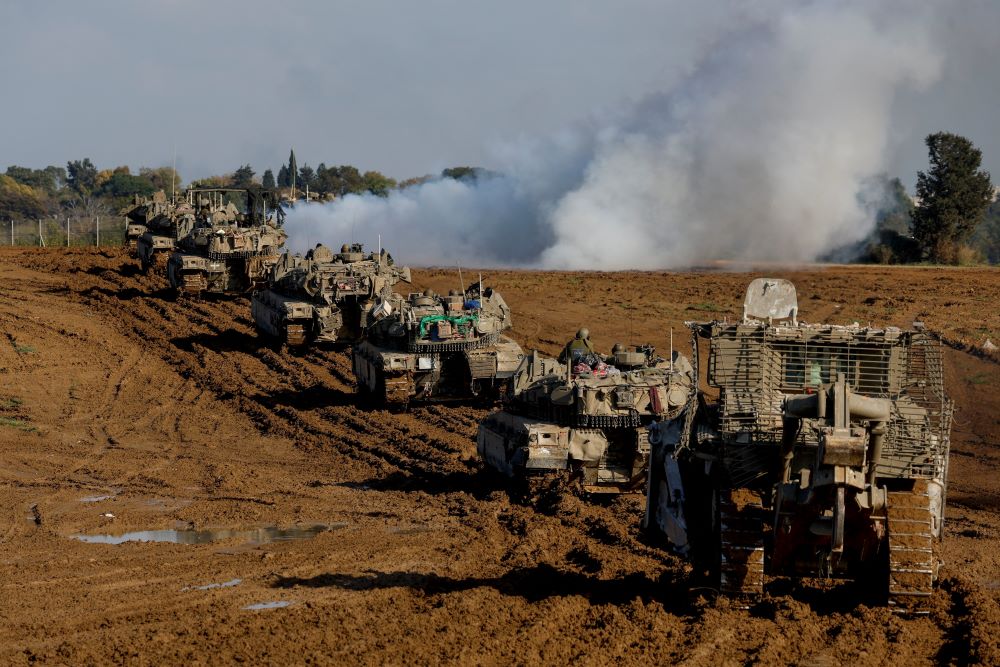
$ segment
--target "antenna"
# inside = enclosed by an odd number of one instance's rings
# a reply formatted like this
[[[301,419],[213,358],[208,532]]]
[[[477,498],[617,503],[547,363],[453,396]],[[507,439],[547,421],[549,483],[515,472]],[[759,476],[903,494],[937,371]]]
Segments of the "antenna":
[[[464,281],[460,264],[457,266],[458,270],[463,297],[465,294],[465,290]]]
[[[669,368],[671,375],[673,372],[673,350],[674,346],[673,341],[673,330],[671,326],[670,331],[670,341],[669,364]]]
[[[172,170],[171,198],[172,201],[175,201],[175,193],[176,171],[176,141],[174,144]]]

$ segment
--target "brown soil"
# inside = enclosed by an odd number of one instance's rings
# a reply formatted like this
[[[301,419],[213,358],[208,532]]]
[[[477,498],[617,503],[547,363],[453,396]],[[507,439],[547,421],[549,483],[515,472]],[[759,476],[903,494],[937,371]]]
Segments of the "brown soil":
[[[989,355],[973,354],[987,337],[1000,343],[1000,271],[840,267],[774,272],[797,282],[803,320],[907,325],[917,317],[949,338],[947,387],[957,403],[944,556],[946,577],[926,618],[896,617],[850,585],[775,582],[766,601],[747,611],[693,585],[686,565],[645,541],[637,528],[643,500],[635,495],[597,504],[570,496],[544,511],[518,505],[477,465],[474,432],[485,410],[467,406],[418,407],[405,414],[361,410],[355,404],[347,354],[333,350],[278,354],[256,340],[246,299],[173,302],[161,277],[139,275],[132,260],[119,251],[13,250],[0,251],[0,497],[7,511],[0,527],[0,662],[106,663],[416,663],[843,664],[1000,663],[1000,367]],[[690,349],[684,321],[737,315],[748,273],[557,273],[489,271],[487,277],[513,307],[518,341],[553,353],[584,323],[601,349],[620,339],[657,344]],[[313,539],[256,545],[237,538],[206,544],[87,544],[69,536],[145,529],[290,527],[316,523],[332,525]],[[458,286],[452,271],[415,271],[415,284],[440,290]],[[283,601],[285,608],[249,610],[246,605]]]

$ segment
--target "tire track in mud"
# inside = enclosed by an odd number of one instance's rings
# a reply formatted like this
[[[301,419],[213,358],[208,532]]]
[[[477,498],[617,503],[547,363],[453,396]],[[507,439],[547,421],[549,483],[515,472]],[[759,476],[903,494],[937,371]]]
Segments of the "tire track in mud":
[[[262,432],[290,438],[303,447],[332,451],[363,466],[359,474],[394,472],[435,477],[468,470],[456,458],[469,451],[477,416],[464,408],[417,408],[411,413],[365,412],[354,406],[353,383],[348,352],[312,349],[303,354],[278,353],[265,346],[252,329],[246,299],[166,299],[164,279],[130,270],[129,260],[122,252],[117,268],[106,252],[106,260],[87,270],[71,267],[75,279],[68,286],[83,301],[113,319],[121,330],[141,345],[145,353],[155,353],[197,385],[230,402],[250,417]]]

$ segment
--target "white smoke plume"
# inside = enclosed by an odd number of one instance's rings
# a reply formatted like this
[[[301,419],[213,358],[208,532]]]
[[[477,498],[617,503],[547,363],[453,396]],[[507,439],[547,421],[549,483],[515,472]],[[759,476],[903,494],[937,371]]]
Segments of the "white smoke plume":
[[[911,4],[874,8],[868,2],[803,2],[744,21],[738,29],[721,32],[681,83],[607,117],[581,122],[554,137],[499,146],[492,168],[502,175],[467,182],[444,179],[397,191],[388,197],[348,196],[330,204],[299,206],[287,217],[292,248],[302,251],[319,241],[337,246],[351,239],[374,245],[377,234],[399,260],[415,265],[484,265],[580,269],[650,269],[680,267],[712,259],[809,261],[829,250],[863,238],[875,224],[860,195],[866,181],[885,168],[894,100],[901,92],[924,89],[938,79],[944,60],[929,31],[934,18]]]

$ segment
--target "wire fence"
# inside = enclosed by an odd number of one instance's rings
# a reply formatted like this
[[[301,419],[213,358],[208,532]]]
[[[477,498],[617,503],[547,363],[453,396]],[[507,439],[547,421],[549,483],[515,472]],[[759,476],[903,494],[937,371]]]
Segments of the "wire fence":
[[[31,220],[9,220],[4,224],[0,223],[0,244],[12,246],[59,247],[82,246],[104,246],[123,245],[126,225],[122,218],[115,216],[94,216],[90,217],[54,217]]]

